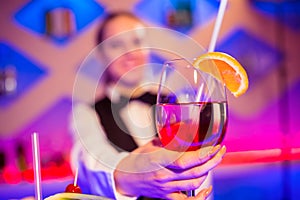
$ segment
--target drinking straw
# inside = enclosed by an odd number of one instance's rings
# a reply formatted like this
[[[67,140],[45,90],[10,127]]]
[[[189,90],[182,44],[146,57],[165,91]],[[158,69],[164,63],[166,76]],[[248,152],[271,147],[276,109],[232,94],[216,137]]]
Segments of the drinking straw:
[[[41,179],[40,162],[40,155],[39,144],[38,135],[35,131],[31,136],[32,142],[33,159],[34,165],[34,171],[35,189],[35,199],[37,200],[41,200],[42,198],[41,183]]]
[[[215,49],[217,38],[219,34],[220,29],[223,19],[227,4],[228,0],[221,0],[218,12],[216,19],[216,21],[212,35],[212,36],[209,47],[208,52],[213,52]],[[198,90],[196,97],[196,102],[200,102],[201,94],[203,89],[203,85],[201,85]],[[220,74],[217,72],[215,72],[215,74]]]
[[[78,174],[78,168],[77,166],[75,174],[74,183],[74,184],[72,185],[77,186]]]
[[[215,49],[217,39],[220,29],[223,19],[225,11],[227,4],[227,0],[221,0],[217,16],[216,21],[213,32],[212,36],[208,50],[208,52],[213,52]]]

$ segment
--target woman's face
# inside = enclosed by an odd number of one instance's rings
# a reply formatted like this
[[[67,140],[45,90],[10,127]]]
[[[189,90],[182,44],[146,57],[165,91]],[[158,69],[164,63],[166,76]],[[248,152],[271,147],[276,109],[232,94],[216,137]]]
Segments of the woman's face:
[[[144,65],[148,60],[148,53],[146,49],[142,49],[144,40],[144,35],[143,24],[137,20],[128,16],[119,16],[110,21],[106,26],[103,34],[105,42],[103,43],[102,52],[103,57],[109,64],[108,70],[114,81],[119,81],[123,84],[132,85],[137,84],[141,80],[143,71],[142,68],[137,67]]]

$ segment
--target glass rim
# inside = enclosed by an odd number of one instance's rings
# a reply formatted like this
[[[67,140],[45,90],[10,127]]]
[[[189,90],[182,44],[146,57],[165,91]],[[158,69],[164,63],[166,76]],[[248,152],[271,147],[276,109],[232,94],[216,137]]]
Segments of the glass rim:
[[[193,62],[196,58],[195,57],[191,58],[179,57],[180,58],[175,58],[167,60],[162,64],[166,65],[171,63],[175,63],[177,61],[185,61],[193,66]]]

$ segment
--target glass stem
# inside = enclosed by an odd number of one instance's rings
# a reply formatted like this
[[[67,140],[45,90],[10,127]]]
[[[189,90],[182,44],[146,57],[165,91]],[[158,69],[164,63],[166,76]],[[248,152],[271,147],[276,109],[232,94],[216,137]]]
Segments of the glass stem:
[[[195,190],[189,190],[191,191],[187,191],[187,195],[188,197],[192,197],[195,196]]]

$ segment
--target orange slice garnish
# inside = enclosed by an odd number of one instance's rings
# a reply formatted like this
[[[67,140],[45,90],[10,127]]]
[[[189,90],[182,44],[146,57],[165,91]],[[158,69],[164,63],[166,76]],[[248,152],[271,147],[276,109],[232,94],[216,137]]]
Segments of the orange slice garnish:
[[[239,62],[234,58],[228,54],[221,52],[209,52],[199,56],[199,57],[195,59],[193,65],[197,68],[203,71],[208,73],[212,73],[212,65],[215,65],[218,69],[220,73],[222,79],[224,83],[230,92],[236,97],[238,97],[246,92],[248,88],[248,78],[247,74],[245,70]]]

